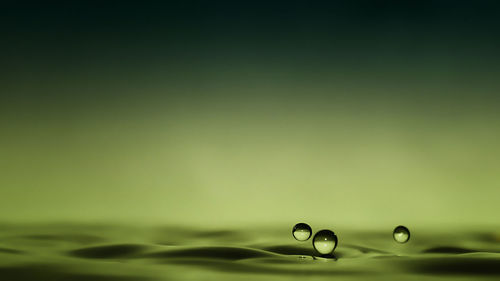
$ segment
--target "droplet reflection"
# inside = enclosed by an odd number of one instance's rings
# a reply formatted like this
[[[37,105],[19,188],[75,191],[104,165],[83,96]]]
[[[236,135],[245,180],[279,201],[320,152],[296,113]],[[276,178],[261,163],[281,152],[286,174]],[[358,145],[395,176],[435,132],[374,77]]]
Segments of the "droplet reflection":
[[[408,229],[404,226],[400,225],[395,228],[393,232],[393,237],[396,242],[401,243],[407,243],[410,238],[410,233]]]
[[[338,240],[337,237],[333,231],[327,230],[321,230],[314,235],[313,242],[313,246],[314,248],[319,254],[324,255],[331,255],[335,249],[337,245]]]
[[[298,223],[293,227],[292,232],[294,238],[299,241],[305,241],[309,239],[311,237],[312,231],[311,227],[308,224],[304,223]]]

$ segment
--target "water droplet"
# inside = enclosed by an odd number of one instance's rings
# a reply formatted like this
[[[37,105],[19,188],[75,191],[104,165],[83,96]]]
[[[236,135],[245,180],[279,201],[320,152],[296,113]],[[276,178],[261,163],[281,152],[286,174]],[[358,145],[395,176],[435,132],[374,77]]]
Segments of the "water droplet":
[[[321,230],[314,235],[313,242],[313,246],[318,253],[322,255],[331,255],[335,249],[337,245],[338,241],[337,237],[333,231],[327,230]]]
[[[292,233],[295,239],[299,241],[305,241],[309,239],[311,237],[312,231],[311,227],[307,224],[305,223],[299,223],[295,225],[292,230]]]
[[[410,238],[410,233],[408,229],[404,226],[400,225],[395,228],[393,232],[393,237],[396,242],[401,243],[406,243]]]

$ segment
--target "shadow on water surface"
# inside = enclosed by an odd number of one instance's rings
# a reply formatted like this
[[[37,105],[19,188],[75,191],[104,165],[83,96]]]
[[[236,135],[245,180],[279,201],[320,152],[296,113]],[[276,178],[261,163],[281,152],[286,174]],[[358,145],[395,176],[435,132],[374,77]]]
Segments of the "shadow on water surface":
[[[235,247],[197,247],[195,248],[190,248],[169,250],[158,252],[153,253],[145,255],[144,257],[151,258],[169,259],[176,258],[204,258],[230,260],[237,260],[253,258],[271,257],[275,254],[268,252],[254,249]]]
[[[435,247],[423,250],[422,252],[425,253],[434,253],[453,254],[458,254],[469,253],[480,252],[478,251],[464,248],[456,247],[442,246],[444,247]]]
[[[122,258],[131,257],[140,253],[141,253],[147,249],[147,247],[142,245],[132,244],[120,244],[118,245],[108,245],[82,248],[70,251],[67,253],[71,256],[83,258],[98,259],[103,259]]]
[[[0,248],[0,253],[7,254],[23,254],[26,252],[18,250],[14,249],[6,248]]]

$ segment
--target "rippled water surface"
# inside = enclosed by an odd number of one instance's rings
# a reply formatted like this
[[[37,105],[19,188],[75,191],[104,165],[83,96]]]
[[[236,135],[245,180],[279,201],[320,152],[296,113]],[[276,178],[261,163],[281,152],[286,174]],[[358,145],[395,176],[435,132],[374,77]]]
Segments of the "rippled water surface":
[[[21,280],[53,281],[58,280],[217,280],[327,280],[335,278],[345,280],[390,279],[420,280],[423,276],[427,279],[500,279],[500,233],[495,230],[480,230],[466,229],[459,231],[412,229],[412,238],[407,244],[401,245],[394,242],[391,229],[381,231],[335,229],[339,242],[334,259],[316,258],[310,241],[298,242],[291,236],[290,227],[264,227],[244,229],[200,229],[180,227],[135,227],[104,225],[53,224],[49,225],[2,225],[0,229],[0,280],[16,281]]]

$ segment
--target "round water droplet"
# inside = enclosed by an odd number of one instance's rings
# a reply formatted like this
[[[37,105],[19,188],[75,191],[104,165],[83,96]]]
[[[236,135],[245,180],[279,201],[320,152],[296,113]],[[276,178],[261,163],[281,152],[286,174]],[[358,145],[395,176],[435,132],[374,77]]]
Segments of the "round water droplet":
[[[294,238],[299,241],[305,241],[309,239],[311,237],[312,231],[311,227],[308,224],[304,223],[298,223],[293,227],[292,232]]]
[[[404,226],[400,225],[395,228],[393,232],[393,237],[396,242],[401,243],[406,243],[410,238],[410,233],[408,229]]]
[[[313,242],[313,246],[314,248],[319,254],[324,255],[331,255],[335,249],[337,245],[338,240],[337,237],[333,231],[327,230],[321,230],[314,235]]]

